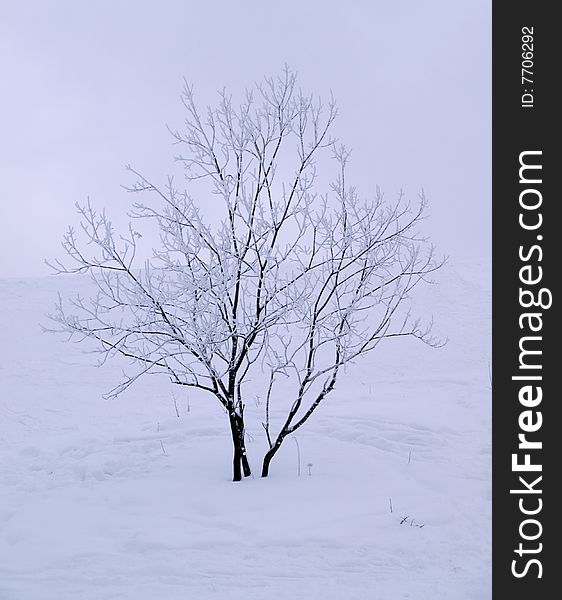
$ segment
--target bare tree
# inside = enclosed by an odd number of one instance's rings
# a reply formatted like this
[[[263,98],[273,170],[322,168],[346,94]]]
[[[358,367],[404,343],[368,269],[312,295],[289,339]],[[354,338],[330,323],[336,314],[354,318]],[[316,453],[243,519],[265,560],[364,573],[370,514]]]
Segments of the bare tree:
[[[374,349],[385,338],[411,336],[436,346],[428,328],[411,319],[403,304],[414,287],[440,265],[433,257],[433,250],[417,231],[426,203],[423,195],[413,207],[401,195],[391,204],[378,192],[372,200],[361,200],[345,179],[349,153],[329,135],[337,112],[333,99],[327,105],[297,89],[295,74],[286,68],[280,77],[257,84],[237,107],[224,91],[216,107],[201,113],[195,103],[192,87],[186,84],[182,97],[187,115],[183,129],[169,130],[184,152],[175,159],[184,165],[189,189],[181,191],[171,178],[161,187],[129,166],[135,180],[128,191],[149,196],[151,201],[135,203],[130,214],[133,219],[153,221],[159,229],[161,245],[141,269],[135,262],[139,233],[130,225],[127,234],[117,236],[108,218],[90,205],[79,206],[81,234],[94,251],[88,255],[71,227],[62,242],[68,258],[52,265],[59,273],[91,272],[98,292],[92,299],[72,298],[70,313],[61,300],[51,318],[58,323],[57,330],[95,340],[104,359],[118,354],[130,359],[137,369],[112,391],[116,395],[146,373],[157,371],[167,374],[174,384],[198,388],[217,398],[228,415],[234,451],[233,480],[251,475],[245,447],[244,396],[251,373],[255,371],[265,380],[263,425],[269,448],[263,460],[262,476],[268,476],[270,463],[286,437],[303,425],[334,387],[344,365]],[[274,431],[271,416],[281,378],[292,383],[294,400],[281,424]],[[321,195],[317,169],[323,156],[335,166],[334,183]],[[218,225],[203,217],[198,203],[214,202],[223,213]]]

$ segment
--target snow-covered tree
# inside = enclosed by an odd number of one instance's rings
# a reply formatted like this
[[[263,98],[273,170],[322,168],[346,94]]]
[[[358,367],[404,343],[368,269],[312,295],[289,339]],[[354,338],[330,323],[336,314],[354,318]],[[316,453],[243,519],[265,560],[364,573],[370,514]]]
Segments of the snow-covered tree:
[[[265,383],[263,426],[269,447],[263,459],[262,476],[268,476],[270,463],[286,437],[302,426],[334,388],[345,365],[373,350],[385,338],[411,336],[434,345],[429,326],[423,328],[403,307],[412,289],[441,264],[434,260],[432,247],[419,235],[418,227],[426,205],[423,195],[412,207],[400,193],[395,202],[387,202],[378,191],[373,199],[363,200],[345,178],[349,153],[330,136],[337,108],[297,89],[295,74],[286,68],[280,77],[266,79],[249,91],[238,105],[223,91],[216,107],[200,112],[195,102],[192,87],[186,84],[182,97],[187,116],[183,128],[170,131],[183,153],[176,158],[185,168],[187,189],[178,189],[171,178],[162,187],[129,166],[135,182],[127,189],[148,199],[134,204],[130,217],[157,225],[161,242],[150,260],[139,266],[135,261],[139,234],[133,227],[117,236],[107,216],[90,205],[78,206],[81,218],[80,236],[71,227],[62,242],[67,258],[52,264],[59,273],[90,272],[98,289],[94,298],[72,297],[69,310],[61,299],[51,318],[58,322],[57,330],[96,341],[105,358],[122,354],[136,367],[112,392],[117,394],[147,372],[166,373],[174,384],[201,389],[219,401],[228,416],[234,451],[233,478],[237,481],[251,473],[245,445],[244,398],[254,370]],[[285,396],[292,389],[287,415],[277,426],[271,421],[272,407],[278,394]],[[319,168],[332,169],[333,184],[322,190]],[[202,206],[211,204],[219,222],[203,215]]]

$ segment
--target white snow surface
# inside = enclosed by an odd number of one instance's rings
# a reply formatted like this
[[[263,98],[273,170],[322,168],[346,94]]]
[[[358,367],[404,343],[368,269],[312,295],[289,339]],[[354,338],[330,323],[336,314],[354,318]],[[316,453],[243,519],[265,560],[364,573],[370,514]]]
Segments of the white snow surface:
[[[88,289],[87,278],[69,277],[0,280],[0,447],[0,600],[249,600],[260,599],[385,600],[479,600],[491,598],[491,272],[489,263],[461,263],[444,267],[438,277],[439,284],[420,290],[415,311],[435,319],[435,332],[450,339],[443,349],[432,349],[413,339],[388,340],[344,373],[334,391],[296,435],[301,457],[301,473],[298,477],[297,443],[288,438],[273,462],[270,478],[258,478],[265,442],[260,422],[262,407],[250,393],[247,401],[248,449],[255,476],[237,484],[231,481],[231,443],[227,419],[216,399],[175,387],[164,377],[146,377],[115,400],[101,397],[119,381],[124,364],[112,362],[96,368],[97,357],[40,329],[58,296]]]

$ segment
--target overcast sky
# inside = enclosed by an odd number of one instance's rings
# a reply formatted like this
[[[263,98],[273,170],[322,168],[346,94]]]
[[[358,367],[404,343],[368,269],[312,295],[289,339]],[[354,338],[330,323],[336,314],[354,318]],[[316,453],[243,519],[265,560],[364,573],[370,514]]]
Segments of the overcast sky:
[[[49,274],[42,259],[60,256],[60,240],[68,224],[76,221],[73,203],[90,197],[93,203],[116,213],[124,212],[132,199],[119,186],[131,181],[123,166],[129,162],[147,174],[162,177],[170,170],[174,149],[164,125],[181,125],[182,109],[179,97],[184,76],[193,82],[202,104],[212,102],[215,91],[225,86],[235,92],[267,75],[278,73],[285,62],[298,73],[302,87],[326,96],[332,91],[340,108],[336,134],[353,149],[352,164],[354,180],[362,195],[372,194],[378,184],[390,198],[402,188],[413,197],[423,188],[430,202],[427,229],[439,251],[456,261],[489,258],[491,243],[491,2],[487,0],[415,0],[239,2],[96,0],[4,1],[0,5],[0,225],[0,277]]]

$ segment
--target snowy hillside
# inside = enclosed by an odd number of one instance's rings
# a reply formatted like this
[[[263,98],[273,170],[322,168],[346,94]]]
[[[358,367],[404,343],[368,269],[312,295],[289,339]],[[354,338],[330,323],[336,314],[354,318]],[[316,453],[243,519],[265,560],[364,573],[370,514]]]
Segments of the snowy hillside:
[[[164,377],[147,377],[113,401],[101,397],[119,381],[122,365],[111,363],[95,369],[95,356],[40,330],[60,291],[67,295],[86,283],[80,278],[0,279],[0,447],[0,600],[251,600],[296,598],[306,600],[488,600],[491,596],[491,395],[490,387],[491,289],[489,264],[448,265],[439,275],[440,284],[420,291],[418,313],[435,316],[436,332],[450,341],[443,349],[432,349],[411,339],[389,340],[347,371],[334,391],[292,441],[288,438],[273,462],[270,478],[231,483],[231,443],[227,419],[216,401],[172,386]],[[248,449],[255,474],[265,446],[259,419],[250,416],[262,411],[258,398],[248,399]]]

